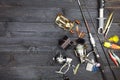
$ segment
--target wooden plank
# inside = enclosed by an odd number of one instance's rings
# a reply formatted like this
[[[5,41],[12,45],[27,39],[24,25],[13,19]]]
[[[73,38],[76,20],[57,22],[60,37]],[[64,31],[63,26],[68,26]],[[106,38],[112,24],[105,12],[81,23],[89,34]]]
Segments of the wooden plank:
[[[29,54],[28,52],[28,55],[26,54],[27,55],[23,54],[18,54],[17,56],[17,54],[14,56],[15,60],[15,64],[13,64],[13,66],[19,66],[17,67],[24,66],[32,66],[32,65],[36,66],[34,65],[39,66],[53,66],[54,62],[52,59],[53,58],[53,54],[51,53],[43,53],[33,54]],[[11,65],[11,66],[12,66],[12,65]]]
[[[6,28],[4,27],[6,27],[4,23],[0,23],[0,36],[5,36],[6,30]]]
[[[104,0],[107,2],[119,2],[119,0]]]
[[[67,17],[71,20],[73,20],[77,19],[81,21],[83,21],[83,20],[80,9],[65,9],[64,13],[66,17]],[[90,13],[91,17],[92,15],[93,21],[95,21],[96,23],[97,19],[97,13],[96,9],[88,9]],[[83,12],[88,22],[91,22],[91,20],[88,14],[89,14],[87,10],[83,8]]]
[[[119,80],[120,78],[120,76],[118,75],[120,71],[120,68],[113,68],[113,70],[117,79]]]
[[[53,9],[46,10],[48,9],[44,10],[43,8],[39,10],[39,8],[35,9],[37,8],[33,8],[31,11],[30,8],[26,8],[24,9],[19,7],[17,8],[10,8],[12,9],[7,8],[3,9],[4,8],[0,9],[1,11],[0,15],[1,17],[0,21],[8,21],[12,22],[10,21],[24,22],[22,21],[27,22],[54,22],[55,19],[57,14],[60,12],[61,13],[63,12],[68,19],[73,20],[78,19],[82,21],[82,17],[80,12],[79,9],[71,9],[67,10],[69,9],[64,9],[64,12],[59,9],[57,10],[58,9],[51,10]],[[89,11],[93,19],[93,21],[97,22],[98,14],[98,12],[94,9],[89,9]],[[86,17],[89,23],[90,21],[91,23],[91,20],[89,16],[88,17],[88,13],[85,8],[84,11]],[[118,12],[120,12],[116,10],[115,17],[115,18],[114,22],[118,22],[117,17],[119,17]],[[108,16],[108,12],[106,9],[105,16]],[[19,10],[17,11],[16,12],[12,14],[12,12],[15,10]],[[47,13],[48,14],[43,14],[43,12]],[[20,13],[21,11],[22,13],[22,14]],[[40,13],[40,15],[37,14]],[[32,13],[35,12],[34,14]],[[51,15],[53,16],[48,16]],[[45,18],[48,17],[47,19]],[[76,13],[73,13],[74,12]]]
[[[67,1],[63,0],[59,1],[52,0],[48,2],[46,0],[46,2],[42,0],[31,0],[22,1],[24,0],[19,1],[13,0],[8,1],[6,0],[1,0],[0,3],[0,21],[2,21],[0,24],[1,31],[0,36],[1,34],[0,41],[0,79],[3,80],[40,80],[49,80],[60,80],[62,79],[61,75],[55,74],[54,71],[59,69],[61,67],[56,65],[58,64],[51,64],[51,63],[52,58],[54,54],[53,48],[54,50],[57,46],[57,41],[65,34],[69,34],[56,26],[58,25],[54,25],[54,21],[57,13],[61,12],[68,18],[72,20],[77,19],[81,20],[81,25],[83,26],[79,28],[83,30],[87,33],[86,29],[82,20],[81,14],[79,10],[76,2],[72,0]],[[89,72],[85,70],[85,64],[80,67],[80,69],[75,77],[73,74],[71,68],[70,70],[67,74],[70,78],[72,80],[81,80],[79,79],[87,80],[85,79],[94,80],[98,80],[98,79],[102,80],[100,73],[95,73]],[[104,54],[105,54],[102,50],[100,43],[99,45],[99,40],[96,35],[95,31],[92,26],[90,19],[86,10],[84,8],[84,12],[86,16],[90,26],[92,33],[95,38],[98,51],[104,62],[106,66],[107,64],[106,58]],[[93,17],[96,26],[97,11],[96,10],[97,6],[97,2],[92,0],[87,0],[85,1],[88,7],[90,12]],[[76,64],[80,61],[74,56],[73,51],[70,47],[69,49],[71,49],[66,51],[66,55],[73,58],[73,64]],[[105,73],[108,80],[112,79],[113,80],[114,80],[109,68],[109,67],[105,67]],[[30,47],[34,47],[38,49],[38,53],[27,53],[27,52]],[[86,39],[86,43],[89,47],[88,50],[91,50],[88,39],[88,35],[84,38]],[[119,36],[119,25],[115,24],[113,24],[113,26],[117,26],[115,30],[118,34]],[[106,11],[105,15],[107,16],[109,11],[104,10]],[[82,3],[83,8],[86,4],[83,2]],[[72,35],[71,37],[76,38],[76,35]],[[100,38],[102,43],[104,41],[103,38]],[[113,62],[109,60],[111,65],[113,65]],[[120,74],[119,73],[118,71],[117,73],[115,69],[116,74]],[[95,76],[96,77],[91,77],[91,76]],[[110,33],[110,35],[112,34],[114,33]],[[43,3],[40,2],[42,1]]]
[[[78,8],[77,3],[77,1],[73,0],[65,1],[67,0],[59,0],[61,1],[51,0],[47,1],[41,0],[24,0],[26,1],[22,0],[18,1],[14,0],[7,1],[5,0],[1,0],[0,3],[1,7],[8,7],[19,6],[23,6],[28,7],[28,6],[32,7],[30,6],[35,7],[42,7],[47,8],[52,7],[67,8]],[[81,1],[83,5],[86,4],[90,7],[88,8],[96,8],[97,5],[95,0],[87,0],[85,1],[83,2],[87,2],[85,3],[82,2],[84,1]],[[92,1],[92,2],[90,5],[89,3]]]
[[[1,70],[0,74],[1,76],[1,80],[13,79],[22,80],[29,80],[27,79],[32,80],[40,79],[49,80],[47,79],[52,80],[57,80],[55,79],[60,80],[64,77],[61,76],[63,75],[57,74],[54,72],[59,68],[57,67],[48,67],[50,68],[43,66],[45,67],[37,66],[39,67],[33,66],[29,66],[31,67],[16,67],[2,68],[0,70]],[[81,68],[78,73],[82,75],[78,75],[74,76],[72,72],[72,68],[71,71],[69,71],[67,75],[69,75],[69,76],[70,79],[74,79],[79,80],[80,78],[84,79],[89,78],[89,80],[95,80],[99,78],[100,80],[101,78],[100,76],[95,74],[96,73],[87,72],[89,71],[84,71],[84,68]],[[83,72],[88,74],[89,75],[84,75]],[[94,79],[90,76],[95,76]],[[5,74],[7,75],[4,75]]]
[[[25,23],[11,22],[6,23],[8,24],[6,29],[7,31],[6,35],[7,34],[9,33],[9,37],[13,37],[11,38],[18,37],[16,36],[22,37],[22,34],[24,38],[24,36],[29,37],[44,37],[49,38],[49,37],[53,38],[56,37],[56,38],[61,36],[62,34],[63,36],[63,33],[67,35],[69,34],[69,32],[62,29],[57,25],[53,23]],[[80,30],[85,32],[86,34],[87,32],[86,27],[85,27],[83,22],[82,21],[79,27]],[[91,27],[94,26],[90,23],[89,23]],[[93,30],[91,30],[92,32],[93,34]],[[19,36],[20,34],[21,36]],[[75,28],[74,29],[75,31]],[[7,38],[7,35],[6,36]]]
[[[65,15],[66,17],[71,20],[76,19],[82,20],[82,18],[81,13],[79,9],[68,9],[70,10],[66,9],[63,9],[63,10],[59,8],[30,8],[14,7],[7,8],[9,7],[5,8],[0,8],[0,13],[1,11],[0,16],[0,21],[5,21],[14,22],[12,21],[17,22],[46,22],[44,23],[49,22],[54,22],[55,19],[57,14],[60,13],[66,14]],[[96,21],[97,15],[96,9],[90,9],[90,11],[93,11],[89,13],[93,15],[91,16],[95,19],[93,20]],[[84,9],[84,12],[88,21],[91,21],[88,15],[88,11],[87,13],[86,9]]]
[[[6,80],[10,79],[15,80],[13,79],[22,80],[33,80],[40,79],[49,80],[47,79],[53,80],[51,79],[56,80],[58,77],[58,80],[62,78],[62,76],[57,74],[54,72],[57,68],[58,67],[48,67],[50,68],[46,67],[40,67],[42,66],[38,67],[33,67],[35,66],[31,67],[16,67],[2,68],[0,70],[2,71],[0,73],[1,77],[0,75],[1,79],[2,80]],[[5,74],[7,75],[4,75]]]
[[[68,13],[66,13],[66,12],[68,9],[67,10],[64,10],[64,8],[62,8],[61,10],[59,8],[57,8],[53,10],[51,9],[48,10],[47,8],[46,10],[43,9],[42,11],[42,8],[41,9],[37,7],[37,8],[34,8],[34,7],[27,7],[28,8],[18,7],[17,9],[16,7],[1,7],[1,9],[0,9],[1,11],[0,12],[1,12],[0,16],[1,15],[1,18],[0,21],[21,21],[21,22],[25,22],[26,21],[26,22],[45,22],[45,20],[46,20],[46,22],[52,22],[54,19],[56,15],[58,12],[63,12],[64,13],[64,11],[65,11],[66,14],[73,13],[73,12],[76,12],[77,15],[75,15],[75,13],[74,13],[74,17],[72,19],[76,18],[76,19],[79,18],[79,16],[77,16],[78,14],[77,13],[79,11],[79,9],[78,10],[71,10],[72,12],[70,12],[68,11]],[[97,15],[98,15],[96,11],[96,8],[92,8],[90,9],[91,14],[95,14],[93,15],[94,21],[97,21],[95,20],[97,18]],[[87,5],[88,9],[92,5],[90,4],[90,6]],[[15,10],[19,10],[14,13],[11,13],[14,12]],[[44,12],[48,14],[43,14]],[[118,15],[119,11],[118,12],[116,12]],[[52,14],[50,17],[49,14]],[[46,16],[48,19],[45,19]],[[117,19],[117,15],[115,19]],[[117,4],[119,5],[119,2]],[[95,3],[93,3],[93,6]],[[80,20],[81,20],[81,17],[80,17]],[[117,20],[117,22],[120,20]],[[90,21],[89,19],[87,20]],[[89,1],[87,3],[89,3]],[[22,12],[22,14],[20,12]],[[53,12],[55,12],[54,14]],[[34,13],[33,15],[32,13]],[[39,9],[40,9],[40,12]],[[48,11],[48,12],[45,11]],[[106,5],[107,6],[107,4]],[[32,9],[30,10],[30,9]],[[9,11],[9,10],[11,10]],[[49,11],[49,10],[51,10]],[[54,11],[54,10],[56,10]],[[2,13],[4,13],[2,14]],[[39,14],[39,13],[41,13]],[[52,16],[52,15],[54,15]],[[13,18],[13,17],[15,17]],[[90,18],[88,17],[88,18]],[[51,18],[49,19],[49,18]],[[41,20],[43,20],[41,21]],[[107,8],[107,7],[106,8]],[[57,9],[58,9],[58,10]],[[94,10],[94,11],[93,11]],[[35,12],[35,13],[34,13]],[[95,15],[95,16],[94,16]]]
[[[104,73],[107,79],[107,80],[112,79],[110,80],[115,80],[111,71],[109,67],[107,66],[103,69],[105,70]],[[111,75],[111,76],[110,77],[110,75]]]
[[[11,55],[6,54],[2,53],[0,53],[0,67],[5,66],[7,66],[8,65],[10,61]]]
[[[5,21],[14,22],[12,21],[18,22],[16,21],[23,22],[53,22],[54,21],[56,16],[58,12],[62,12],[60,8],[29,8],[15,7],[9,7],[7,8],[0,8],[0,21]]]
[[[112,8],[116,7],[120,7],[120,1],[115,1],[113,2],[106,2],[105,6],[108,7],[114,7]]]
[[[105,8],[114,9],[120,9],[120,0],[105,0]]]

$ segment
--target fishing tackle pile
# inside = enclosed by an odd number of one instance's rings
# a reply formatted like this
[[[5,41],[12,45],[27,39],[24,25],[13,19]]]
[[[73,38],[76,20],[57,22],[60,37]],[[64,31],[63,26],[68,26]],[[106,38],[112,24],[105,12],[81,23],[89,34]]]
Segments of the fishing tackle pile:
[[[55,22],[58,26],[59,27],[66,31],[68,31],[73,34],[75,35],[76,33],[77,37],[78,38],[72,39],[71,38],[71,37],[67,35],[65,35],[60,39],[58,41],[58,45],[62,52],[63,51],[67,51],[67,50],[72,48],[76,57],[78,58],[80,62],[75,66],[76,65],[72,63],[73,59],[67,56],[63,56],[63,53],[57,54],[53,58],[53,60],[59,64],[62,64],[61,68],[55,72],[59,74],[66,75],[67,72],[69,71],[70,67],[74,67],[73,72],[74,75],[77,74],[77,73],[79,69],[81,64],[86,64],[86,70],[89,71],[95,72],[99,70],[102,76],[103,80],[107,80],[106,79],[104,75],[104,69],[100,66],[104,66],[101,64],[104,63],[101,58],[98,51],[96,46],[96,42],[91,30],[91,29],[84,13],[83,8],[83,7],[80,0],[77,0],[78,5],[82,16],[82,18],[84,22],[87,32],[87,33],[83,31],[79,29],[80,24],[81,24],[79,20],[77,19],[76,19],[73,21],[70,20],[63,15],[64,14],[58,13],[56,17]],[[106,17],[105,19],[104,14],[104,9],[105,1],[103,0],[99,0],[99,9],[98,11],[99,15],[97,19],[98,19],[98,29],[96,33],[97,37],[99,37],[100,36],[97,34],[103,35],[104,39],[105,37],[105,41],[103,41],[103,45],[102,46],[106,47],[108,50],[109,48],[108,52],[111,59],[115,64],[118,68],[120,64],[120,60],[119,58],[113,51],[113,49],[118,50],[120,50],[120,46],[117,44],[119,41],[119,37],[116,35],[113,36],[109,38],[107,38],[111,25],[113,21],[113,18],[114,12],[111,12],[110,15],[109,15],[105,25],[104,25]],[[86,34],[88,34],[89,41],[91,45],[91,49],[88,53],[88,47],[90,47],[86,44],[86,40],[84,38]],[[68,76],[67,78],[63,80],[69,80]],[[95,57],[90,57],[88,56],[92,55]],[[91,17],[89,13],[88,11],[89,16]],[[92,21],[93,25],[95,24]],[[87,10],[87,7],[86,8]],[[100,40],[99,41],[100,43]]]

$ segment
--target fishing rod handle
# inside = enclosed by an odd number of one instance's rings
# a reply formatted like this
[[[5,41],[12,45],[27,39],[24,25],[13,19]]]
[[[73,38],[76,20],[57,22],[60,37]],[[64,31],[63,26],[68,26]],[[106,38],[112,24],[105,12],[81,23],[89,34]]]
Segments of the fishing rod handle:
[[[92,35],[93,34],[89,33],[90,41],[93,47],[95,47],[96,46],[95,41],[95,40]]]

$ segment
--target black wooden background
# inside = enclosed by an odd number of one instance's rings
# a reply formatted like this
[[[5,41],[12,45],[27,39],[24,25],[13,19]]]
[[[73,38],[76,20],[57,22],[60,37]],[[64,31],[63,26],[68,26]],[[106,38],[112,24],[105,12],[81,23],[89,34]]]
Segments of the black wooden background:
[[[76,0],[23,0],[0,0],[0,80],[63,80],[63,76],[59,74],[54,73],[62,66],[57,64],[51,59],[54,57],[56,48],[59,50],[58,45],[58,39],[62,38],[64,35],[68,35],[73,39],[77,38],[76,35],[71,35],[70,33],[59,28],[54,22],[57,14],[61,13],[69,19],[72,20],[78,19],[82,22],[81,23],[80,29],[86,32],[87,34],[86,28],[84,25],[82,17],[79,9]],[[97,0],[81,0],[83,6],[83,10],[91,29],[92,33],[95,38],[97,49],[103,61],[104,62],[102,66],[104,69],[104,74],[107,80],[120,80],[120,68],[117,68],[109,58],[107,51],[104,47],[103,49],[102,43],[104,39],[102,35],[96,35],[97,28],[98,6]],[[73,76],[72,69],[71,67],[69,71],[66,75],[71,79],[69,80],[103,80],[101,76],[100,72],[90,72],[85,70],[85,65],[81,65],[77,74]],[[112,36],[112,35],[116,34],[120,36],[120,32],[119,13],[119,9],[115,9],[116,11],[114,21],[112,25],[108,36]],[[66,55],[73,58],[73,60],[72,64],[76,64],[80,62],[79,61],[74,55],[73,51],[71,48],[66,51],[65,52]],[[106,3],[107,5],[105,9],[105,17],[107,17],[110,12],[114,10],[109,7],[110,4]],[[87,11],[85,7],[85,5],[87,6],[94,23],[96,27],[94,27],[89,16]],[[88,50],[91,50],[91,46],[89,44],[88,34],[87,36],[86,34],[85,38],[88,45]],[[120,56],[120,51],[115,51],[118,56]],[[32,48],[32,51],[30,51],[30,48]]]

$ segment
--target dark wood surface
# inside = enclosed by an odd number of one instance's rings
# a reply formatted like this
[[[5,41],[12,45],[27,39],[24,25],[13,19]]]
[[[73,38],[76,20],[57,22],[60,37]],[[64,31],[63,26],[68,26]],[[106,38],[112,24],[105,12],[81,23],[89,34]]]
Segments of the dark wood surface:
[[[68,35],[72,39],[78,38],[75,36],[77,35],[72,35],[68,32],[63,30],[57,26],[54,22],[57,14],[60,13],[64,14],[68,19],[73,20],[78,19],[82,22],[81,23],[80,29],[87,33],[87,31],[82,18],[76,1],[74,0],[48,0],[50,1],[38,0],[0,0],[0,80],[63,80],[63,76],[59,74],[54,73],[62,66],[57,64],[51,59],[54,57],[56,48],[59,49],[58,44],[58,39],[62,38],[64,35]],[[106,78],[106,80],[120,80],[120,68],[117,68],[109,58],[106,48],[105,49],[102,45],[102,41],[103,43],[104,39],[102,35],[96,35],[97,27],[97,19],[98,15],[97,4],[98,4],[96,0],[89,0],[83,1],[81,0],[84,8],[84,13],[89,24],[93,35],[95,38],[96,43],[98,52],[100,55],[102,59],[103,63],[102,67],[104,68],[104,74]],[[72,69],[71,67],[69,71],[66,75],[71,78],[69,79],[72,80],[103,80],[101,76],[100,72],[90,72],[85,70],[85,65],[81,65],[77,74],[78,75],[73,75]],[[119,33],[120,27],[119,18],[119,9],[117,9],[115,15],[114,21],[112,25],[108,36],[111,36],[115,34],[120,36],[120,31]],[[73,58],[73,60],[72,64],[76,65],[79,61],[75,56],[72,48],[70,48],[64,53],[68,56]],[[96,27],[94,27],[86,9],[85,9],[84,5],[87,5],[89,11],[93,19],[93,21]],[[88,44],[88,51],[92,49],[89,42],[88,35],[85,36],[86,44]],[[114,10],[105,8],[105,17],[107,17],[110,12]],[[30,47],[34,47],[35,51],[29,51]],[[120,56],[120,51],[115,51],[118,56]],[[116,79],[114,79],[114,77],[113,72],[115,75]],[[110,68],[109,66],[110,63]]]

